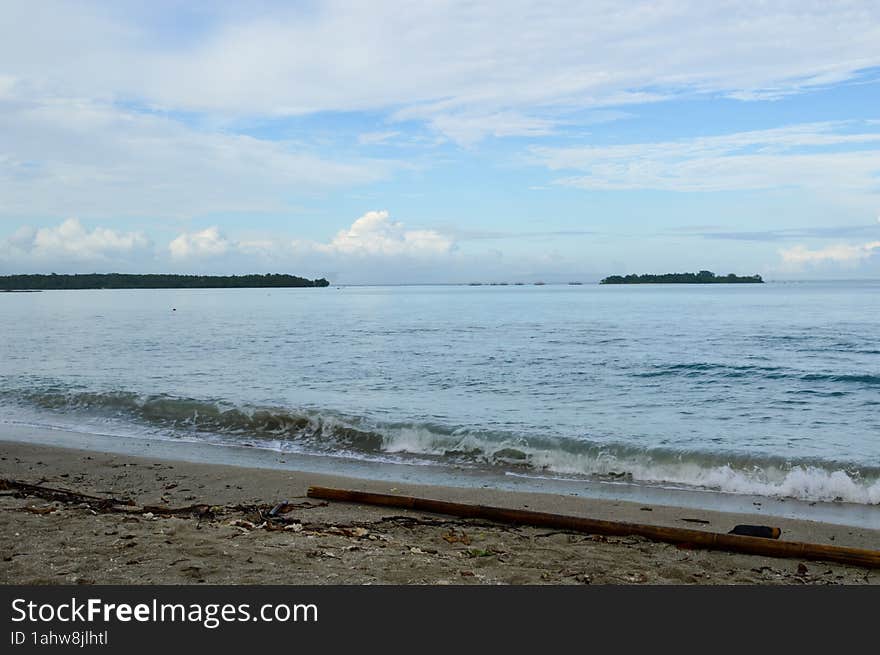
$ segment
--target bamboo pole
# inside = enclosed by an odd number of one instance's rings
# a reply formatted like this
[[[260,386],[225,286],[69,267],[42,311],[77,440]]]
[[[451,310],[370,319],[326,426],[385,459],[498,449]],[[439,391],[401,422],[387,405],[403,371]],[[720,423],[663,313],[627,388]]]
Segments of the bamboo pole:
[[[392,507],[507,523],[614,536],[638,536],[653,540],[696,548],[720,550],[773,557],[828,561],[871,568],[880,568],[880,551],[800,542],[780,541],[764,538],[651,525],[594,519],[525,510],[468,504],[413,497],[311,486],[307,493],[309,497],[326,500]]]

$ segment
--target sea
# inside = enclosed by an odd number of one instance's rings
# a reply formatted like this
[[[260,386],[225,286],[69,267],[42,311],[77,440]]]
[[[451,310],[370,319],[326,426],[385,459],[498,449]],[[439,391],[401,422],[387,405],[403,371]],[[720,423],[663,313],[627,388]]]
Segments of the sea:
[[[876,507],[880,498],[880,281],[818,281],[719,285],[336,286],[302,289],[89,290],[0,293],[0,437],[66,434],[66,445],[143,443],[210,446],[211,458],[234,462],[241,452],[255,452],[278,465],[336,471],[391,471],[410,480],[464,479],[486,485],[555,481],[571,489],[625,497],[634,490],[671,489],[759,499]]]

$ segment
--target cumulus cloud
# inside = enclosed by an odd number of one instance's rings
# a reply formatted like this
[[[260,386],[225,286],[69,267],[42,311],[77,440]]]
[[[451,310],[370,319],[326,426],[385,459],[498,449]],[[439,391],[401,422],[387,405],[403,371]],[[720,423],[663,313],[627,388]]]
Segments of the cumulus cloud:
[[[367,211],[348,227],[341,230],[329,241],[288,240],[274,238],[236,240],[228,238],[215,226],[199,231],[182,233],[168,244],[168,252],[173,259],[182,260],[217,257],[226,255],[276,261],[312,255],[318,255],[342,258],[349,257],[393,258],[406,257],[431,257],[450,253],[454,248],[454,239],[431,229],[409,229],[401,222],[391,220],[389,211]]]
[[[128,254],[151,247],[151,241],[141,232],[122,232],[100,227],[88,231],[79,220],[71,218],[54,227],[34,228],[26,226],[19,229],[5,241],[5,249],[9,257],[26,255],[32,259],[50,259],[100,260]]]
[[[412,280],[412,276],[434,267],[445,270],[457,248],[455,237],[433,229],[412,228],[399,221],[392,220],[387,210],[367,212],[325,241],[294,239],[276,234],[263,234],[241,238],[225,234],[216,226],[182,232],[169,241],[157,246],[141,232],[125,232],[99,227],[88,229],[74,218],[46,228],[22,227],[0,242],[0,269],[10,272],[34,271],[83,272],[94,270],[143,272],[196,271],[217,273],[291,271],[297,274],[320,276],[343,270],[347,280]]]
[[[875,253],[880,252],[880,241],[873,241],[862,244],[838,244],[812,250],[803,245],[797,245],[787,249],[781,249],[779,253],[784,265],[793,268],[800,268],[807,265],[827,263],[846,264],[855,264],[872,257]]]
[[[173,259],[182,259],[208,257],[214,257],[226,254],[233,246],[219,231],[218,227],[210,227],[201,231],[181,234],[169,243],[168,249]]]
[[[315,243],[310,245],[320,252],[350,255],[388,256],[413,255],[442,255],[450,252],[453,247],[452,239],[434,230],[408,230],[403,223],[391,220],[387,210],[380,211],[368,211],[352,223],[350,227],[341,231],[328,243]]]
[[[167,247],[168,264],[172,269],[205,272],[289,272],[310,277],[326,277],[336,282],[382,283],[432,280],[443,281],[454,279],[452,271],[456,268],[457,245],[454,236],[432,229],[413,228],[393,219],[385,209],[366,212],[327,240],[311,240],[281,237],[276,234],[252,234],[240,239],[225,235],[216,227],[180,234]]]

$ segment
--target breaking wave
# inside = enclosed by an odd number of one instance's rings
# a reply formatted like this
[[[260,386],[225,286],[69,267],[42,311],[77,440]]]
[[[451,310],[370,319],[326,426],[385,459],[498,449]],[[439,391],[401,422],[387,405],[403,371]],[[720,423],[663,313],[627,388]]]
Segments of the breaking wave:
[[[640,448],[630,445],[601,443],[588,440],[458,428],[426,423],[383,423],[326,411],[241,406],[220,401],[185,398],[163,395],[144,395],[126,391],[108,392],[76,391],[56,387],[35,391],[0,391],[0,400],[78,419],[105,421],[111,425],[147,427],[152,437],[209,439],[231,444],[398,461],[427,460],[442,464],[499,468],[526,473],[539,472],[609,481],[704,488],[729,493],[793,498],[811,501],[841,501],[865,504],[880,504],[880,468],[867,469],[829,462],[785,460],[778,458]]]

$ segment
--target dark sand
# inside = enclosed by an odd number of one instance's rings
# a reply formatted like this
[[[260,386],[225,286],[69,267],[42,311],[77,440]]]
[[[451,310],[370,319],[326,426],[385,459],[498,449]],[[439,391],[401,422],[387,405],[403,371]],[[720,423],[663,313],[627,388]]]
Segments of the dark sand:
[[[783,539],[880,549],[880,531],[818,522],[555,495],[371,481],[302,472],[194,463],[0,441],[0,477],[105,497],[129,498],[140,504],[181,507],[204,502],[213,508],[200,518],[194,512],[171,516],[110,512],[79,502],[60,502],[11,490],[0,491],[0,584],[185,584],[805,584],[880,584],[880,570],[816,562],[684,549],[638,538],[603,537],[526,527],[514,527],[415,512],[338,503],[326,504],[305,498],[308,485],[332,486],[619,520],[726,532],[738,523],[760,523],[781,527]],[[258,511],[287,500],[297,506],[285,515],[287,530],[264,527]]]

